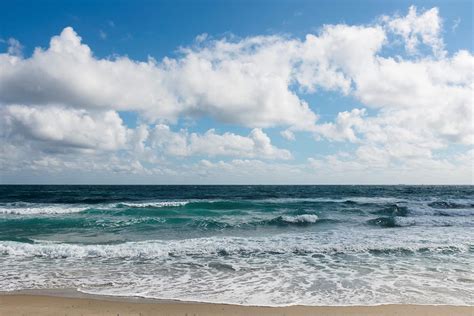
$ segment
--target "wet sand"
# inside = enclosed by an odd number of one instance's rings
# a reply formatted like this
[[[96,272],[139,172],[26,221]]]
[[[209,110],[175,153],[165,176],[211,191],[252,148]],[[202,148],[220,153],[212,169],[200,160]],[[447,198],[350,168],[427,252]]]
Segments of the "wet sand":
[[[186,316],[211,315],[256,315],[260,316],[273,315],[386,315],[425,315],[429,316],[446,315],[474,315],[474,307],[461,306],[400,305],[360,306],[299,306],[277,307],[260,307],[220,304],[200,303],[128,298],[108,297],[88,295],[78,295],[74,297],[56,292],[52,295],[15,293],[0,295],[0,316],[29,315],[66,315],[70,316],[77,315],[138,315],[142,316],[149,315],[165,315],[169,316],[178,315]]]

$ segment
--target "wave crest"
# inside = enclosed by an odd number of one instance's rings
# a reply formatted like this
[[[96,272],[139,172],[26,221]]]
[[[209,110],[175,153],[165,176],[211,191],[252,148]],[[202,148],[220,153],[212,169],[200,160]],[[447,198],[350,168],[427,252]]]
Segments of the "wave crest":
[[[289,216],[283,216],[279,217],[283,222],[295,224],[309,224],[316,223],[318,220],[318,216],[313,214],[301,214],[303,215]]]
[[[40,241],[31,242],[5,241],[0,241],[0,255],[7,256],[52,258],[56,259],[65,258],[90,258],[138,260],[165,259],[171,257],[189,256],[194,257],[206,257],[253,255],[317,255],[350,253],[397,254],[434,252],[439,253],[459,253],[474,251],[472,244],[460,243],[450,244],[398,243],[391,244],[383,243],[354,244],[324,245],[312,241],[299,238],[260,238],[226,237],[222,238],[214,237],[165,241],[161,240],[129,242],[118,244],[103,244],[85,245]]]
[[[5,203],[0,206],[0,214],[23,215],[50,214],[61,214],[76,213],[87,210],[91,207],[87,205],[78,205],[56,204],[29,203],[25,202],[14,202],[12,203]]]
[[[190,201],[160,201],[158,202],[126,202],[117,204],[117,207],[122,207],[141,208],[152,208],[173,207],[178,207],[187,205]]]

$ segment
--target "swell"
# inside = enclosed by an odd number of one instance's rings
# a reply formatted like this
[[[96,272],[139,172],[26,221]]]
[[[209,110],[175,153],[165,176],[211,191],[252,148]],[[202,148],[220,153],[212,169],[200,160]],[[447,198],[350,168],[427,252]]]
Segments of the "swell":
[[[119,218],[97,216],[91,217],[80,216],[70,217],[24,217],[6,218],[0,219],[0,236],[21,235],[25,236],[39,234],[67,232],[69,230],[98,229],[103,232],[134,228],[136,230],[144,229],[151,231],[161,228],[212,230],[217,230],[237,228],[243,229],[248,228],[271,226],[281,227],[294,226],[308,226],[318,224],[322,224],[337,223],[337,220],[325,219],[319,219],[317,215],[311,214],[289,215],[283,215],[274,217],[257,219],[253,217],[241,217],[237,216],[231,217],[200,217],[178,216],[174,213],[167,213],[168,217],[147,216],[135,217],[117,217]]]
[[[373,214],[396,216],[427,214],[449,216],[474,216],[474,204],[471,200],[457,201],[414,201],[383,197],[359,197],[357,198],[336,199],[328,198],[277,198],[253,200],[162,200],[136,201],[130,202],[123,200],[112,203],[88,203],[83,200],[79,203],[68,204],[60,203],[48,203],[14,202],[0,203],[0,214],[26,215],[43,214],[62,214],[84,212],[113,212],[117,210],[126,210],[138,213],[148,210],[175,210],[191,212],[196,211],[203,212],[207,210],[212,211],[252,210],[265,211],[272,211],[286,207],[294,209],[308,207],[316,209],[329,209],[342,210],[357,207]]]
[[[159,233],[168,229],[180,229],[184,232],[195,229],[202,231],[218,231],[226,229],[237,229],[241,230],[257,228],[273,227],[283,229],[289,227],[302,228],[307,227],[335,225],[348,225],[351,221],[328,218],[321,218],[314,214],[302,214],[300,215],[278,215],[271,217],[241,217],[237,216],[219,217],[191,217],[187,216],[175,217],[159,217],[155,216],[107,218],[93,217],[45,217],[0,219],[0,238],[4,236],[15,235],[27,236],[40,234],[73,232],[91,231],[95,229],[99,232],[119,232],[124,229],[128,230]],[[398,228],[414,226],[447,227],[451,226],[464,227],[474,227],[474,219],[438,217],[382,217],[365,220],[366,224],[373,227],[388,228]],[[352,226],[360,223],[354,220]],[[343,230],[345,226],[338,226]]]
[[[245,200],[241,199],[229,200],[222,199],[202,200],[161,200],[139,201],[92,205],[82,204],[62,204],[19,202],[0,203],[0,211],[4,216],[0,217],[0,237],[15,234],[27,237],[31,234],[62,232],[72,229],[77,231],[97,229],[107,232],[118,232],[123,229],[130,229],[143,232],[158,229],[176,229],[204,231],[220,231],[228,229],[246,229],[260,227],[306,227],[341,223],[339,229],[344,229],[344,225],[366,225],[376,228],[400,228],[412,226],[427,226],[436,227],[451,226],[474,227],[474,211],[472,199],[420,200],[410,201],[392,197],[313,198],[272,198]]]
[[[444,216],[421,216],[417,217],[379,217],[365,221],[368,225],[373,226],[385,228],[394,228],[399,227],[418,226],[441,227],[449,227],[453,226],[462,227],[474,227],[474,218],[447,218]]]
[[[436,209],[457,209],[474,208],[474,203],[469,203],[464,202],[464,203],[449,201],[437,201],[429,203],[428,202],[428,206],[429,206]]]

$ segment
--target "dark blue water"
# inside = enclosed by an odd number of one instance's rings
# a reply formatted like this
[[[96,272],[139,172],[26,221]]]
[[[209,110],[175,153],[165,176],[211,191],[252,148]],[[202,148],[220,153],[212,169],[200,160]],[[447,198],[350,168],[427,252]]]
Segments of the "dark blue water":
[[[263,305],[313,304],[336,305],[396,303],[472,304],[473,270],[474,187],[470,186],[0,186],[0,287],[4,290],[40,288],[74,288],[91,293]]]

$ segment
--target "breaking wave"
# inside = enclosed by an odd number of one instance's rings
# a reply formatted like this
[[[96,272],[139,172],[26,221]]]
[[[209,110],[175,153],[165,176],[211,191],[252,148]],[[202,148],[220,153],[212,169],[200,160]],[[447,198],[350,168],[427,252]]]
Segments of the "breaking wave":
[[[377,254],[437,253],[462,253],[474,251],[473,245],[468,243],[460,244],[450,244],[396,243],[390,244],[373,242],[362,244],[318,245],[298,238],[258,238],[226,237],[220,238],[211,237],[203,238],[168,241],[157,240],[138,242],[127,242],[119,244],[104,244],[84,245],[42,241],[0,241],[0,256],[55,258],[92,258],[140,260],[163,259],[182,256],[195,257],[229,256],[292,255],[305,255],[310,256],[314,255],[355,254],[366,253]]]

